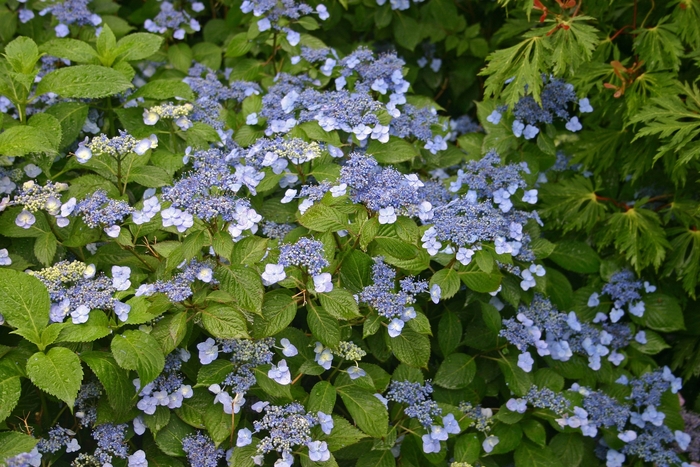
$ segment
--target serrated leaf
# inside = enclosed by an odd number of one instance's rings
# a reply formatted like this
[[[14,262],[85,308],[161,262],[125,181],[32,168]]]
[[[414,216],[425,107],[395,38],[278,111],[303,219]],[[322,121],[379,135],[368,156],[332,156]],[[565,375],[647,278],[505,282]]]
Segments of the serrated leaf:
[[[20,399],[21,391],[21,387],[20,378],[14,373],[0,367],[0,422],[2,422],[10,415]]]
[[[42,282],[27,274],[7,269],[0,269],[0,311],[9,325],[17,329],[19,334],[34,344],[41,345],[41,335],[49,321],[49,315],[50,303],[48,291]]]
[[[126,36],[119,40],[116,45],[115,55],[124,61],[141,60],[149,57],[158,52],[163,41],[163,37],[155,34],[145,33],[135,33]]]
[[[309,302],[307,309],[307,322],[314,337],[327,346],[334,348],[339,344],[341,333],[338,321],[321,307],[313,305],[313,302]]]
[[[30,126],[19,125],[8,129],[0,134],[0,153],[8,156],[21,157],[31,153],[42,153],[52,155],[57,154],[57,151],[51,140],[47,137],[41,129]]]
[[[116,362],[123,368],[129,370],[136,370],[139,375],[141,386],[142,387],[154,380],[160,374],[164,367],[165,361],[162,351],[158,343],[152,336],[141,331],[133,330],[129,330],[120,335],[116,335],[112,340],[111,345],[111,349]]]
[[[28,37],[20,36],[8,43],[5,47],[4,53],[7,60],[17,73],[27,74],[31,74],[34,70],[36,63],[39,59],[39,51],[35,41]]]
[[[337,209],[320,203],[317,203],[312,206],[302,215],[298,216],[298,222],[302,225],[310,230],[318,232],[335,232],[341,230],[346,229],[348,225],[348,219],[347,215]]]
[[[29,435],[15,431],[6,431],[0,433],[0,459],[4,460],[22,453],[29,452],[34,448],[38,441],[38,440]]]
[[[402,362],[410,366],[418,368],[426,368],[430,355],[430,340],[426,335],[420,334],[406,327],[399,336],[391,339],[392,350],[395,356]]]
[[[71,350],[61,347],[54,347],[46,353],[40,352],[35,353],[27,362],[27,373],[32,382],[41,389],[65,402],[72,411],[76,397],[82,382],[83,373],[79,358]]]
[[[225,339],[237,339],[250,337],[248,335],[246,319],[240,311],[233,307],[222,304],[211,304],[201,311],[201,316],[203,327],[216,338]]]
[[[275,335],[284,329],[289,325],[296,315],[297,305],[288,292],[281,290],[274,290],[265,294],[262,309],[262,316],[255,316],[253,323],[253,333],[255,338],[260,338]]]
[[[306,407],[308,412],[322,412],[326,414],[331,414],[335,406],[337,393],[333,385],[326,381],[321,381],[316,383],[310,392],[308,401]]]
[[[377,438],[382,437],[386,434],[388,426],[388,413],[386,407],[371,392],[352,386],[341,387],[336,389],[358,427],[363,431],[369,435]]]
[[[438,285],[440,288],[440,299],[445,300],[453,297],[459,290],[461,286],[460,278],[456,271],[450,268],[444,268],[435,273],[430,280],[431,291],[434,285]]]
[[[221,289],[229,293],[236,300],[238,305],[244,310],[257,314],[261,314],[264,295],[264,288],[259,274],[250,268],[240,266],[218,267],[216,271],[216,276],[220,283]]]
[[[334,317],[338,319],[348,320],[359,317],[361,316],[358,305],[352,294],[347,290],[336,286],[332,291],[325,293],[320,293],[318,296],[319,300],[326,311]]]
[[[476,365],[474,357],[469,355],[458,353],[453,353],[446,357],[438,369],[433,381],[437,385],[449,389],[460,389],[468,386],[471,382],[476,374]]]
[[[180,420],[180,418],[176,416],[172,416],[167,426],[158,432],[155,437],[155,441],[159,448],[166,454],[170,456],[180,457],[184,457],[185,453],[182,448],[182,439],[194,432],[194,429]]]
[[[666,239],[664,231],[661,227],[661,220],[656,212],[636,206],[624,212],[614,213],[609,217],[602,242],[603,245],[613,244],[617,250],[624,254],[629,263],[638,271],[648,266],[660,267],[666,255],[666,250],[670,245]]]
[[[91,351],[81,352],[80,357],[90,368],[100,381],[106,392],[111,407],[117,411],[122,412],[129,409],[132,405],[136,395],[136,391],[127,371],[119,367],[117,363],[110,353],[106,352]]]
[[[41,52],[51,56],[68,59],[72,62],[80,63],[93,64],[98,63],[98,55],[94,48],[84,41],[68,38],[56,38],[42,44],[39,49]]]
[[[91,310],[88,321],[81,324],[75,324],[70,321],[60,324],[60,333],[57,335],[56,342],[91,342],[111,334],[111,330],[109,326],[109,320],[103,311],[99,310]]]
[[[547,55],[547,44],[543,31],[536,31],[531,34],[527,35],[525,40],[511,47],[504,49],[500,49],[490,54],[487,58],[488,64],[478,75],[487,76],[484,93],[488,96],[501,97],[510,107],[516,104],[520,98],[528,93],[533,95],[536,101],[540,101],[540,93],[543,85],[540,71],[546,69]],[[508,85],[504,88],[506,80],[510,80]]]
[[[77,65],[56,70],[49,73],[42,78],[36,89],[36,96],[52,92],[62,97],[73,98],[100,98],[110,96],[125,91],[133,86],[123,74],[116,70],[98,65]]]

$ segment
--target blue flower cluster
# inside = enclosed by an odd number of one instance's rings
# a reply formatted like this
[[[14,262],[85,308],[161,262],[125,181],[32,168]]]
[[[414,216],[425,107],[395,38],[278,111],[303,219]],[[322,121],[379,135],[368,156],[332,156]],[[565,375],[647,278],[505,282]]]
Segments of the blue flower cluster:
[[[418,280],[408,277],[401,280],[399,291],[395,292],[396,271],[385,263],[382,257],[375,257],[372,269],[372,276],[373,284],[364,288],[356,297],[358,303],[364,303],[375,309],[380,316],[389,320],[388,327],[388,333],[390,337],[399,337],[406,323],[417,316],[415,309],[407,305],[415,303],[415,294],[429,291],[427,281]]]
[[[609,281],[602,289],[601,293],[594,292],[589,298],[588,303],[588,307],[599,307],[601,296],[608,296],[613,306],[607,315],[601,312],[597,313],[594,322],[605,321],[609,318],[613,323],[618,322],[625,314],[624,307],[627,306],[628,313],[637,317],[642,317],[645,311],[645,304],[640,293],[643,288],[646,293],[651,293],[656,291],[656,287],[645,281],[636,280],[634,274],[628,270],[622,270],[612,275]]]
[[[52,302],[50,313],[50,321],[61,324],[69,314],[74,324],[81,324],[87,322],[91,310],[113,311],[121,321],[127,321],[131,306],[122,302],[112,297],[116,292],[127,290],[131,284],[129,279],[131,272],[129,267],[113,266],[112,271],[113,278],[109,278],[103,273],[97,273],[94,265],[87,265],[78,261],[60,261],[50,267],[37,271],[28,272],[42,281],[49,291],[49,296]]]
[[[163,293],[173,302],[181,302],[192,296],[192,284],[197,280],[214,285],[219,283],[213,276],[212,265],[207,262],[202,262],[192,258],[189,263],[184,262],[179,266],[183,270],[168,280],[160,280],[151,284],[141,284],[134,294],[137,296],[150,296],[156,293]]]
[[[567,122],[565,126],[568,131],[576,132],[582,129],[578,116],[573,116],[570,111],[571,106],[577,102],[579,112],[586,113],[594,111],[587,98],[577,99],[573,85],[567,83],[560,79],[543,75],[544,85],[541,94],[541,103],[536,102],[532,95],[523,96],[514,106],[513,112],[515,119],[512,125],[512,131],[516,137],[524,136],[525,139],[533,139],[540,131],[538,123],[551,124],[556,117]],[[487,119],[490,123],[495,124],[499,123],[505,110],[503,107],[499,107],[490,114]]]
[[[597,370],[601,369],[601,358],[607,356],[607,360],[618,367],[626,357],[620,351],[632,341],[632,332],[626,324],[606,323],[599,327],[586,323],[581,323],[575,312],[565,313],[559,312],[550,301],[536,293],[529,306],[520,305],[516,318],[510,318],[503,321],[504,327],[499,334],[512,343],[522,352],[519,357],[518,366],[528,372],[532,370],[534,361],[527,349],[532,345],[540,356],[550,356],[553,360],[567,361],[576,353],[587,355],[590,369]]]
[[[323,433],[330,434],[333,427],[333,422],[331,417],[319,411],[316,415],[307,412],[301,404],[294,402],[283,406],[268,405],[264,407],[265,414],[261,419],[254,422],[254,430],[250,433],[244,432],[242,439],[239,431],[239,445],[250,444],[252,434],[268,431],[268,435],[262,438],[256,446],[257,455],[252,458],[257,465],[262,465],[264,455],[273,451],[279,453],[281,457],[275,464],[279,466],[290,467],[293,463],[292,451],[295,446],[306,446],[309,451],[309,458],[315,462],[325,462],[331,457],[326,441],[313,441],[310,430],[315,426],[321,426]]]
[[[186,436],[182,440],[182,448],[186,455],[189,462],[192,467],[217,467],[220,459],[224,457],[224,451],[216,446],[209,436],[205,435],[200,432]]]
[[[181,407],[184,399],[191,398],[194,394],[191,386],[184,383],[185,377],[180,371],[183,362],[187,362],[190,357],[190,353],[184,349],[180,349],[179,351],[170,353],[165,359],[165,364],[163,372],[153,381],[142,387],[138,378],[133,381],[136,390],[141,398],[137,404],[138,408],[148,415],[153,415],[159,405],[173,409]]]

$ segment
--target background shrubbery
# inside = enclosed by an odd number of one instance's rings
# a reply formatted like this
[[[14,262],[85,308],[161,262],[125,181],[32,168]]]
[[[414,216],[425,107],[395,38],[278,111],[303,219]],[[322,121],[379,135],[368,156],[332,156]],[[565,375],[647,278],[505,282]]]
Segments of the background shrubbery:
[[[667,466],[699,460],[697,378],[700,374],[696,293],[700,274],[698,171],[700,155],[700,1],[561,1],[339,0],[326,3],[262,0],[196,2],[83,0],[9,0],[0,5],[0,125],[0,465],[15,466],[336,466]]]

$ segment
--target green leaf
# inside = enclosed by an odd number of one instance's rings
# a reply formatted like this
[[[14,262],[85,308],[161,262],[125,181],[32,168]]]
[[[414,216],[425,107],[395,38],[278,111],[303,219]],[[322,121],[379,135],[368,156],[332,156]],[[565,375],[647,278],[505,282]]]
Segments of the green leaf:
[[[666,255],[666,249],[671,246],[666,239],[664,230],[661,226],[661,221],[657,213],[651,210],[638,207],[640,203],[624,212],[618,212],[611,215],[608,220],[602,241],[603,245],[614,244],[615,248],[622,253],[637,272],[648,266],[653,265],[656,269],[661,265]]]
[[[38,352],[31,356],[27,363],[27,374],[33,383],[41,389],[65,402],[72,411],[74,403],[82,382],[83,373],[79,358],[71,350],[61,347],[54,347],[46,353]]]
[[[498,437],[499,442],[493,449],[492,454],[501,454],[512,451],[521,443],[523,432],[519,423],[513,424],[497,423],[492,429],[492,434]]]
[[[179,78],[173,79],[158,79],[150,81],[133,93],[130,97],[134,99],[141,97],[148,99],[165,100],[175,98],[181,98],[187,100],[194,100],[194,94],[189,85],[185,83]]]
[[[41,52],[51,56],[67,59],[72,62],[90,64],[94,64],[98,63],[98,55],[94,48],[84,41],[68,38],[57,38],[44,43],[38,48]]]
[[[450,268],[445,268],[440,270],[431,277],[430,284],[431,290],[434,285],[438,285],[440,288],[440,299],[445,300],[453,297],[458,292],[461,285],[460,278],[456,271]]]
[[[582,435],[578,433],[559,433],[552,439],[549,445],[550,448],[561,462],[564,465],[568,467],[578,467],[583,459],[584,455],[584,445]]]
[[[490,96],[501,97],[510,108],[515,105],[521,97],[527,93],[533,95],[536,101],[540,101],[540,94],[542,86],[541,71],[545,69],[548,56],[545,34],[542,30],[536,30],[527,35],[525,40],[509,48],[496,50],[487,57],[488,65],[478,74],[487,77],[485,84],[485,95]],[[509,84],[503,88],[507,79]]]
[[[233,428],[232,427],[233,416],[225,413],[219,404],[209,404],[203,416],[203,421],[209,435],[217,446],[229,437]]]
[[[0,366],[0,422],[2,422],[10,415],[20,399],[21,393],[21,387],[20,378],[14,373]]]
[[[216,360],[208,365],[205,365],[200,368],[197,377],[197,386],[203,386],[207,387],[213,384],[218,384],[225,379],[227,375],[234,371],[234,366],[230,361],[222,360]]]
[[[156,323],[151,332],[151,334],[159,344],[162,350],[164,355],[166,355],[173,351],[183,340],[188,330],[188,312],[180,312],[176,313],[168,314]]]
[[[133,330],[129,330],[120,335],[116,335],[112,340],[111,345],[111,349],[116,362],[123,368],[129,370],[136,370],[139,375],[141,387],[143,387],[152,381],[160,374],[164,367],[164,357],[161,349],[158,343],[152,336],[141,331]]]
[[[325,345],[333,348],[337,347],[340,341],[341,331],[337,319],[332,316],[322,308],[318,306],[314,306],[313,302],[309,302],[307,309],[307,321],[309,328],[313,334],[314,338],[316,338]]]
[[[316,383],[310,392],[308,401],[306,405],[307,412],[322,412],[326,414],[331,414],[335,406],[337,394],[335,388],[328,381],[321,381]]]
[[[700,90],[697,85],[677,83],[675,92],[670,92],[662,97],[657,97],[650,99],[648,104],[630,118],[631,123],[642,123],[646,125],[640,129],[635,136],[635,140],[654,135],[658,136],[664,144],[659,146],[655,157],[656,161],[666,154],[673,153],[677,156],[676,169],[698,159],[700,155],[700,145],[697,138],[700,134]]]
[[[393,25],[394,37],[397,43],[408,50],[413,51],[423,37],[420,24],[416,20],[405,14],[394,16]]]
[[[171,416],[168,425],[163,429],[159,431],[155,437],[155,441],[159,448],[166,454],[170,456],[180,457],[184,457],[185,453],[182,448],[182,439],[194,432],[193,428],[181,421],[179,417]]]
[[[0,432],[0,459],[4,460],[22,453],[29,452],[34,448],[38,441],[37,439],[29,435],[15,431],[6,431],[4,432]]]
[[[360,457],[355,465],[358,467],[392,467],[396,466],[396,460],[391,450],[381,450],[377,451],[369,451],[365,453]]]
[[[458,316],[452,312],[448,311],[443,314],[438,325],[438,343],[443,354],[444,355],[448,355],[454,351],[460,344],[462,339],[463,329],[462,324]]]
[[[522,396],[526,394],[533,385],[533,379],[531,374],[527,373],[517,366],[517,356],[510,354],[512,355],[505,356],[498,360],[498,364],[505,379],[507,385],[512,392],[517,396]]]
[[[410,366],[418,368],[426,368],[430,355],[430,340],[426,335],[420,334],[410,329],[404,328],[401,334],[395,338],[391,338],[391,345],[394,355],[402,362]]]
[[[643,325],[651,329],[662,332],[671,332],[685,329],[685,325],[682,310],[676,299],[670,296],[659,293],[654,293],[644,297],[645,309],[644,314],[639,320]]]
[[[154,188],[172,185],[172,177],[162,168],[148,165],[150,166],[137,166],[132,168],[129,174],[128,179],[129,182],[135,182],[143,186]]]
[[[227,292],[234,298],[241,309],[257,314],[261,314],[264,295],[264,288],[259,274],[252,269],[242,266],[218,267],[216,273],[216,278],[219,280],[221,289]]]
[[[557,243],[555,248],[549,256],[550,259],[563,268],[567,270],[584,274],[592,274],[598,272],[600,265],[600,260],[598,254],[587,244],[583,242],[571,240],[565,240]]]
[[[116,47],[116,37],[107,23],[102,28],[96,42],[97,52],[103,65],[107,66],[111,66],[114,62],[116,55],[115,51]]]
[[[201,316],[203,327],[216,338],[225,339],[237,339],[250,337],[248,335],[246,319],[240,311],[233,307],[222,304],[210,304],[207,308],[201,311]]]
[[[233,58],[245,55],[247,53],[251,50],[253,46],[253,42],[247,39],[247,33],[239,33],[232,38],[228,45],[224,56],[228,57]]]
[[[36,257],[43,265],[48,267],[53,263],[53,259],[55,255],[58,243],[56,238],[52,232],[45,232],[35,239],[34,248],[34,253]]]
[[[521,422],[520,425],[526,437],[528,438],[538,445],[542,446],[546,445],[546,432],[545,428],[541,423],[534,419],[526,419]]]
[[[73,143],[78,137],[85,123],[89,109],[87,105],[76,102],[62,102],[53,105],[45,109],[44,113],[54,116],[59,122],[61,129],[61,139],[59,147],[63,148]]]
[[[319,203],[315,203],[302,215],[298,216],[298,222],[302,225],[310,230],[318,232],[334,232],[348,228],[348,218],[346,214],[332,207]]]
[[[44,133],[41,129],[30,126],[19,125],[8,129],[0,134],[0,153],[8,156],[21,157],[31,153],[43,153],[51,155],[57,154],[57,151],[51,140]]]
[[[127,371],[119,367],[117,363],[110,353],[106,352],[92,351],[86,351],[81,353],[80,357],[90,368],[97,377],[106,391],[110,406],[116,411],[121,412],[129,409],[132,405],[137,393]]]
[[[358,305],[353,296],[348,290],[335,286],[332,291],[318,294],[319,301],[324,308],[329,314],[338,319],[348,320],[359,317],[361,316]]]
[[[269,241],[268,239],[254,236],[244,238],[235,244],[231,258],[232,265],[244,265],[251,266],[262,260],[266,255]]]
[[[253,334],[255,338],[260,338],[274,335],[285,329],[295,317],[297,308],[296,303],[289,293],[283,290],[274,290],[265,294],[262,309],[262,316],[255,316],[253,323]]]
[[[325,436],[328,445],[328,449],[333,452],[351,445],[355,444],[359,441],[367,437],[363,432],[359,430],[347,421],[345,418],[334,415],[332,415],[334,426],[331,435]]]
[[[71,98],[100,98],[110,96],[125,91],[133,86],[123,74],[116,70],[98,65],[77,65],[56,70],[46,74],[36,88],[36,96],[52,92],[62,97]]]
[[[163,41],[163,37],[155,34],[145,33],[134,33],[124,37],[117,42],[115,54],[123,61],[129,61],[146,59],[158,52]]]
[[[6,323],[17,329],[17,333],[36,345],[41,345],[41,335],[49,321],[49,315],[50,303],[48,291],[41,281],[27,274],[7,269],[0,269],[0,313],[5,317]]]
[[[476,374],[477,367],[473,356],[460,353],[452,353],[440,365],[434,378],[434,384],[449,389],[459,389],[467,387],[471,382]]]
[[[75,324],[69,321],[61,324],[60,332],[55,340],[58,342],[92,342],[103,337],[108,336],[112,332],[109,326],[109,320],[103,311],[99,310],[91,310],[88,321],[81,324]]]
[[[387,143],[382,143],[377,140],[372,140],[367,148],[367,154],[373,155],[378,162],[386,164],[394,164],[402,162],[410,161],[421,155],[414,145],[402,139],[392,135]]]
[[[4,52],[6,59],[17,73],[30,74],[34,71],[36,63],[39,59],[39,51],[35,42],[29,37],[20,36],[15,39],[6,45]]]
[[[241,447],[234,448],[230,461],[230,466],[241,467],[255,467],[256,465],[253,460],[253,457],[257,455],[257,450],[255,444],[250,445]]]
[[[377,438],[382,437],[387,433],[388,423],[388,413],[386,407],[375,397],[373,393],[353,386],[347,386],[340,388],[336,388],[353,419],[358,427],[363,431],[369,435]]]
[[[591,60],[592,54],[599,42],[597,35],[599,30],[583,22],[595,19],[584,15],[574,16],[564,23],[566,27],[559,27],[553,34],[549,36],[551,41],[551,54],[549,59],[553,66],[553,72],[555,76],[562,76],[568,74],[573,75],[580,65]]]
[[[474,260],[466,266],[459,265],[456,269],[460,280],[470,289],[476,292],[486,293],[487,292],[492,292],[498,289],[501,281],[501,276],[497,269],[490,273],[486,273],[481,270]]]
[[[476,433],[465,433],[457,438],[454,449],[455,462],[462,462],[473,463],[480,458],[481,450],[481,443]]]
[[[670,69],[678,72],[684,51],[683,45],[676,34],[676,27],[674,23],[666,24],[668,17],[662,19],[653,26],[641,28],[635,31],[634,48],[644,62],[645,68],[651,71],[667,70]]]
[[[546,446],[539,446],[528,441],[523,441],[515,451],[514,457],[515,463],[518,467],[560,467],[561,465],[560,461],[551,449]]]

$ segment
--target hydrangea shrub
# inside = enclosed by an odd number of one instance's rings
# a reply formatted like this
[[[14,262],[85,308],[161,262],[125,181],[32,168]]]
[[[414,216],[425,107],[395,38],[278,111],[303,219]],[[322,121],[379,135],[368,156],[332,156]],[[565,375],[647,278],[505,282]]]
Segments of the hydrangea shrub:
[[[652,4],[561,1],[451,2],[447,0],[314,2],[265,0],[211,2],[68,0],[61,2],[10,1],[0,7],[0,110],[0,467],[299,466],[416,467],[685,466],[697,459],[694,425],[686,428],[680,405],[697,397],[691,383],[698,373],[694,306],[700,259],[696,193],[700,99],[696,85],[700,39],[700,1],[688,0]]]

